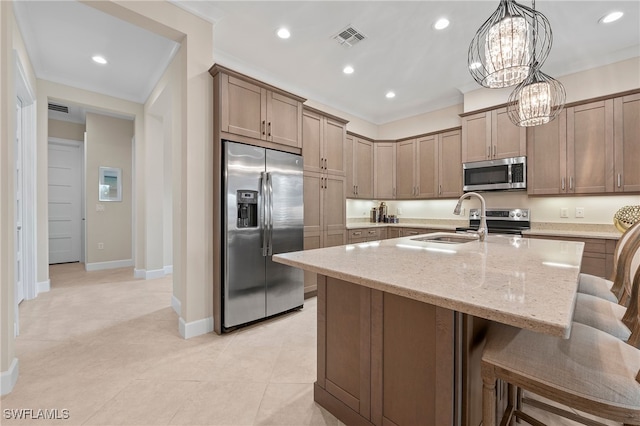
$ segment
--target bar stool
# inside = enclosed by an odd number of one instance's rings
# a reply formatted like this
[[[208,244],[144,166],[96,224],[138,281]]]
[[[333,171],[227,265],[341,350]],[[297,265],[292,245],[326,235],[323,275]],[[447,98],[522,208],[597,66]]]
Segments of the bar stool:
[[[637,305],[631,302],[628,307],[588,294],[577,293],[573,321],[587,325],[608,333],[623,341],[627,341],[631,336],[630,317],[632,319]],[[631,282],[640,266],[640,234],[630,237],[625,247],[625,252],[621,255],[616,282],[622,283],[623,291],[620,298],[629,301],[637,290],[638,282]]]
[[[563,339],[495,323],[490,327],[483,352],[481,367],[481,374],[483,382],[483,426],[494,426],[498,420],[507,425],[514,417],[539,426],[543,424],[520,410],[516,405],[514,386],[578,410],[628,425],[640,425],[640,350],[606,333],[586,325],[573,322],[570,339]],[[498,379],[508,383],[510,389],[507,407],[501,419],[496,419],[496,383]],[[640,299],[637,290],[630,304],[636,304],[636,313],[631,323],[632,333],[630,340],[639,340],[640,326],[637,310]],[[557,414],[584,423],[585,418],[571,412],[539,403]],[[640,268],[633,277],[635,287],[640,278]]]
[[[588,274],[580,274],[578,290],[579,293],[588,294],[616,303],[621,302],[626,304],[622,298],[623,284],[619,281],[620,265],[620,261],[629,246],[628,242],[640,237],[640,222],[637,222],[626,230],[622,235],[619,240],[614,251],[614,265],[611,280]]]

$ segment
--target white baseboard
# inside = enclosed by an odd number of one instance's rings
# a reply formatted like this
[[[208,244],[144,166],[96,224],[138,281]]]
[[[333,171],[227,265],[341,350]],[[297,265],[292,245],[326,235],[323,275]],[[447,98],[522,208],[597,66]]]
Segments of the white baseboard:
[[[167,265],[169,266],[164,266],[164,271],[165,275],[168,275],[173,274],[173,265]]]
[[[162,269],[153,270],[139,269],[134,269],[134,278],[151,279],[160,278],[165,276],[164,270]]]
[[[85,271],[94,271],[112,269],[128,267],[134,266],[134,263],[132,259],[127,260],[109,261],[105,262],[85,263]]]
[[[36,295],[43,292],[49,292],[51,287],[50,283],[50,279],[45,280],[47,281],[37,282],[36,287],[37,285],[37,293]]]
[[[134,278],[151,279],[161,278],[168,274],[166,271],[167,266],[162,269],[151,270],[141,269],[134,269]]]
[[[174,296],[176,295],[172,295],[171,298],[171,305],[173,309],[177,314],[179,317],[181,314],[181,301]]]
[[[17,358],[14,358],[8,370],[0,373],[0,395],[4,395],[8,394],[12,391],[14,387],[17,382],[19,373],[19,362]]]
[[[214,324],[213,321],[213,317],[210,317],[188,323],[187,324],[181,316],[179,319],[179,331],[181,335],[184,339],[189,339],[189,338],[212,332]]]

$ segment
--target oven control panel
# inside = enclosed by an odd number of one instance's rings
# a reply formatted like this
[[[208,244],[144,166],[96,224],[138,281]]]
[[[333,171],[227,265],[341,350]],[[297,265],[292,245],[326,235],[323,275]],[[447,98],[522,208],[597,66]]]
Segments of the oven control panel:
[[[487,220],[494,219],[510,221],[530,221],[530,209],[496,209],[492,208],[490,209],[486,209],[486,214]],[[473,208],[469,210],[469,216],[470,220],[480,220],[480,209]]]

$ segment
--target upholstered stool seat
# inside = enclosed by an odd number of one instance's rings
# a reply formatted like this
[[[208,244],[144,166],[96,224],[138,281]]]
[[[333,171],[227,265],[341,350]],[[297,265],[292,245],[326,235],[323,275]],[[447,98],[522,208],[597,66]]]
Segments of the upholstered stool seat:
[[[579,323],[573,323],[570,339],[563,339],[495,323],[489,330],[482,359],[484,426],[496,425],[495,412],[496,403],[495,382],[499,379],[565,405],[591,414],[627,424],[640,425],[640,383],[635,379],[640,370],[640,351],[609,334]],[[513,414],[514,401],[510,401],[510,408]],[[515,413],[516,417],[527,418],[521,413]]]
[[[612,291],[612,289],[614,282],[601,277],[598,277],[593,275],[581,273],[579,276],[578,292],[598,297],[614,303],[618,303],[618,299]]]
[[[608,301],[598,297],[587,294],[578,293],[574,312],[573,321],[593,327],[605,332],[621,340],[626,342],[631,335],[631,330],[624,324],[622,320],[626,312],[626,308],[616,303]]]

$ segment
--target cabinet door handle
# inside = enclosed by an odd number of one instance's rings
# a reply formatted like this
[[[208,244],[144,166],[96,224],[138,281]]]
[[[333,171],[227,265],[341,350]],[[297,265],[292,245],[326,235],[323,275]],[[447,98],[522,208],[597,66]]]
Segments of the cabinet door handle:
[[[324,159],[325,165],[325,170],[328,169],[328,162],[326,158]]]
[[[419,233],[416,231],[410,231],[409,230],[408,235],[416,235]]]
[[[375,235],[376,233],[376,231],[374,230],[368,231],[368,234],[371,235]]]
[[[617,187],[620,188],[621,186],[621,173],[618,173],[617,176]]]
[[[395,186],[392,190],[392,195],[395,196],[396,196],[396,190]]]
[[[565,177],[562,177],[561,184],[561,189],[564,190],[565,190]]]
[[[496,145],[493,145],[493,155],[494,159],[496,157],[496,153],[497,149]]]
[[[355,232],[351,235],[356,236],[360,236],[361,234],[361,232],[359,231],[357,232]]]
[[[488,146],[487,149],[487,158],[490,158],[491,156],[491,146]]]
[[[264,119],[262,122],[262,135],[265,135],[265,130],[266,122]]]
[[[439,193],[441,196],[442,192],[442,186],[440,183],[439,188]]]
[[[271,122],[269,122],[268,125],[268,136],[271,137]]]
[[[569,189],[572,190],[573,188],[573,178],[571,175],[569,182]]]

